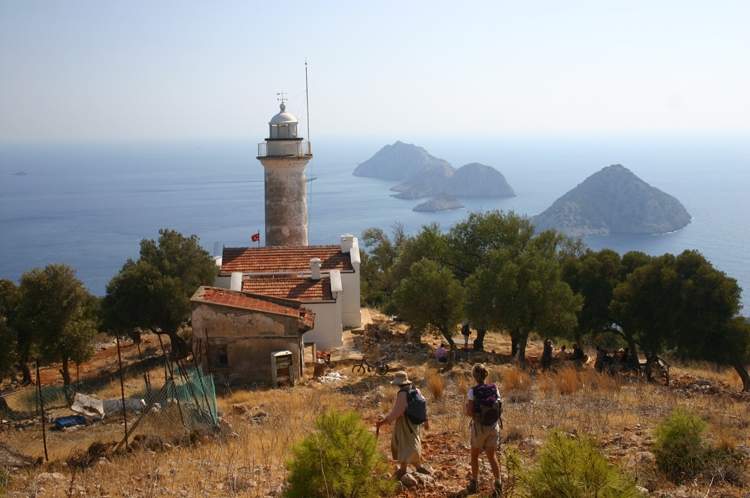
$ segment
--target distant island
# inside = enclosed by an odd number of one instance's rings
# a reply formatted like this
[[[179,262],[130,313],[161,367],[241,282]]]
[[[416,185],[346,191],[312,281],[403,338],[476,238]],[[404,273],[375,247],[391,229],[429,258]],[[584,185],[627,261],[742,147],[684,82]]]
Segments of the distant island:
[[[371,158],[357,166],[352,174],[356,176],[371,177],[387,180],[402,181],[418,173],[430,170],[449,170],[452,176],[453,168],[447,161],[431,156],[426,150],[420,147],[398,141],[392,145],[386,145]]]
[[[575,237],[610,234],[661,234],[679,230],[691,222],[691,216],[679,200],[648,184],[620,164],[615,164],[604,168],[590,177],[555,201],[547,210],[531,219],[537,231],[553,228],[568,236]]]
[[[460,209],[465,207],[461,202],[451,195],[445,192],[440,192],[431,200],[420,204],[413,208],[412,211],[431,212],[438,212],[449,211],[455,209]]]
[[[472,197],[486,196],[493,197],[513,197],[515,193],[502,174],[494,168],[477,163],[468,164],[456,170],[445,160],[431,156],[424,148],[398,141],[392,145],[386,145],[372,157],[356,167],[352,175],[402,181],[390,190],[397,192],[393,197],[404,199],[418,199],[444,192],[453,196]]]
[[[28,176],[28,174],[22,171],[20,171],[18,172],[10,175],[13,176]]]

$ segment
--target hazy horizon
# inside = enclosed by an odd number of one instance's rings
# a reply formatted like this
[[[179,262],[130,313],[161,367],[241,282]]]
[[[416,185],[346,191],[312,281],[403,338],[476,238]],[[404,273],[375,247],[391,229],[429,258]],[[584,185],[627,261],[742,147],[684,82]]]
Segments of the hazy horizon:
[[[418,143],[419,137],[494,136],[512,134],[590,135],[669,134],[749,135],[750,131],[750,3],[741,1],[497,2],[288,2],[284,3],[168,1],[152,2],[14,1],[0,2],[0,143],[196,139],[245,139],[257,143],[267,136],[267,121],[278,111],[277,92],[286,91],[288,108],[301,120],[306,138],[305,59],[309,62],[311,140],[369,135]]]

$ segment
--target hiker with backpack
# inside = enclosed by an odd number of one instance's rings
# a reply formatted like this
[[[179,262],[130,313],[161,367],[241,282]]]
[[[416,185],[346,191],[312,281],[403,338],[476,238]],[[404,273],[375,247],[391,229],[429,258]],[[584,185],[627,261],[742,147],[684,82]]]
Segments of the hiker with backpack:
[[[485,365],[478,363],[472,368],[472,376],[477,385],[469,390],[465,413],[472,418],[471,425],[471,467],[472,477],[467,488],[468,493],[476,493],[479,465],[479,456],[484,449],[494,477],[494,492],[496,496],[502,496],[502,484],[500,480],[500,471],[496,453],[499,442],[499,432],[502,422],[502,404],[498,390],[495,384],[485,382],[489,373]]]
[[[385,424],[394,424],[391,441],[391,450],[393,459],[400,465],[394,476],[398,481],[406,474],[408,464],[414,465],[418,473],[431,474],[429,470],[422,467],[421,446],[421,426],[429,430],[426,401],[419,390],[415,388],[404,371],[398,371],[395,375],[391,384],[399,388],[394,407],[389,415],[375,424],[378,429]]]

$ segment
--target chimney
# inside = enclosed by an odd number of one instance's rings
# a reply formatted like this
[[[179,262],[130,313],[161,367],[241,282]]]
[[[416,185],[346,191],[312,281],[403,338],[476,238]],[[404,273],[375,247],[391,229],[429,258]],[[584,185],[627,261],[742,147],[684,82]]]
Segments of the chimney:
[[[214,245],[213,259],[216,265],[216,266],[222,267],[223,251],[224,246],[222,242],[216,241]]]
[[[235,291],[242,291],[242,285],[243,281],[241,272],[231,272],[230,286],[230,290]]]
[[[341,252],[344,253],[349,253],[353,245],[354,237],[352,234],[341,235]]]
[[[311,276],[312,280],[321,280],[321,274],[320,270],[321,266],[321,260],[318,258],[312,258],[310,261],[311,272]]]

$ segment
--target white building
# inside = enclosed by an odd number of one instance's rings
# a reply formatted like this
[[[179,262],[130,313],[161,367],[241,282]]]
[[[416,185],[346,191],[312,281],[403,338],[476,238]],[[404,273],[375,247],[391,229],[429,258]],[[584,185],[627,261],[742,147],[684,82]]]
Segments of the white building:
[[[222,270],[214,283],[217,287],[273,297],[298,300],[315,313],[315,327],[305,334],[305,343],[315,342],[318,349],[328,349],[343,345],[342,334],[344,328],[361,327],[360,296],[360,254],[357,238],[349,234],[341,236],[341,246],[329,245],[290,247],[260,247],[224,248],[221,257],[216,259]]]

